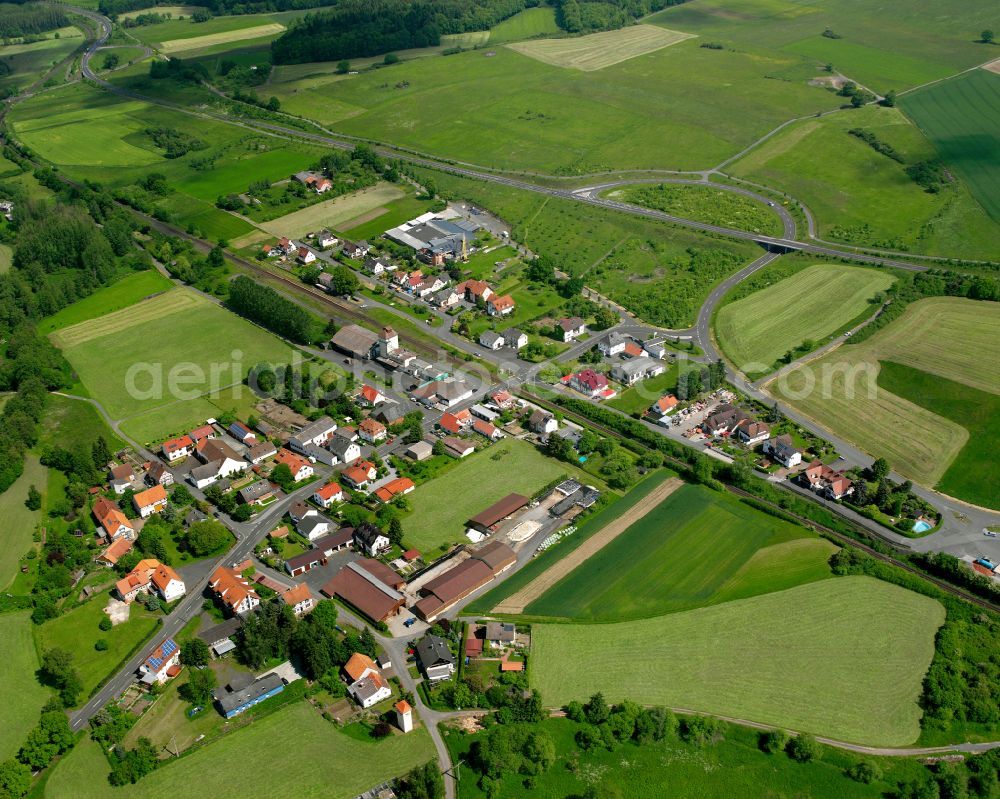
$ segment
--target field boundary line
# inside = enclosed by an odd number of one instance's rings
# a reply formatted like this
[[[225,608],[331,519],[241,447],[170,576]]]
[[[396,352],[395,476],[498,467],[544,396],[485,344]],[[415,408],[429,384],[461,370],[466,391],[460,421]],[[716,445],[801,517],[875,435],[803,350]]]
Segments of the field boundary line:
[[[666,480],[614,521],[569,554],[555,563],[526,586],[492,609],[491,613],[515,615],[523,613],[524,608],[542,595],[550,588],[652,511],[656,507],[685,483],[678,476]]]

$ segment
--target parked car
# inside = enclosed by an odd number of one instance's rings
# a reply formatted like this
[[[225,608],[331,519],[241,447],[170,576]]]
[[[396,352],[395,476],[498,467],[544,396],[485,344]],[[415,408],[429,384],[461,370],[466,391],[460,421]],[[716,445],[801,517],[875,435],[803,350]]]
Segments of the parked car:
[[[417,620],[416,617],[411,617],[404,621],[404,626],[408,628],[415,624]]]

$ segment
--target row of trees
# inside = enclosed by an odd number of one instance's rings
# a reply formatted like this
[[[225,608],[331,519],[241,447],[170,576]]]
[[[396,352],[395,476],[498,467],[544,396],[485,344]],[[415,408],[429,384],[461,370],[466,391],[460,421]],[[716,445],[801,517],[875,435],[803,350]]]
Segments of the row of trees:
[[[313,316],[268,286],[260,284],[241,274],[230,283],[227,305],[231,310],[253,321],[294,342],[304,344],[315,343],[321,339],[322,332]]]
[[[42,33],[64,27],[70,24],[64,11],[57,7],[33,3],[21,5],[5,4],[3,11],[0,15],[0,38],[5,39],[28,36]]]

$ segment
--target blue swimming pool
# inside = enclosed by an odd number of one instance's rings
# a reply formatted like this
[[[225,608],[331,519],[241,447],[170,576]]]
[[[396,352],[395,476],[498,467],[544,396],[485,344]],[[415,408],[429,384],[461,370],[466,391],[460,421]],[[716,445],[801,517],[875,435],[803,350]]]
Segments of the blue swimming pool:
[[[919,520],[913,525],[912,530],[914,532],[921,533],[931,529],[933,525],[922,519]]]

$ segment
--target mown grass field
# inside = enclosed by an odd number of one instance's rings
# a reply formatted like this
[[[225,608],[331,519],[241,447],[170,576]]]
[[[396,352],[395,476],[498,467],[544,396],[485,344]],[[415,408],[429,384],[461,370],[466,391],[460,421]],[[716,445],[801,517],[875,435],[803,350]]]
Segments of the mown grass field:
[[[23,474],[7,490],[0,495],[0,517],[5,520],[0,549],[0,589],[7,587],[18,572],[20,558],[24,556],[32,545],[34,531],[36,526],[42,519],[40,511],[31,511],[25,505],[29,488],[33,485],[41,492],[45,493],[47,480],[47,468],[41,465],[36,455],[29,454],[25,458]]]
[[[322,202],[266,222],[259,223],[258,227],[275,236],[301,237],[310,232],[315,232],[323,228],[328,228],[339,231],[344,223],[377,209],[385,210],[385,205],[404,196],[404,190],[387,183],[380,183],[370,188]]]
[[[925,299],[911,305],[900,318],[861,344],[842,346],[823,357],[795,369],[767,385],[768,391],[782,402],[786,402],[844,438],[875,455],[887,457],[897,471],[929,487],[937,484],[968,440],[967,429],[920,406],[918,397],[902,397],[879,388],[876,382],[880,361],[893,361],[991,394],[1000,394],[1000,373],[982,365],[1000,362],[1000,304],[945,297]]]
[[[37,332],[42,335],[46,335],[59,329],[104,316],[131,306],[147,297],[173,288],[175,284],[171,280],[155,270],[149,270],[129,274],[109,286],[102,288],[85,298],[40,321],[36,327]]]
[[[975,70],[959,77],[927,88],[904,97],[900,105],[935,145],[945,162],[969,187],[973,195],[994,221],[1000,223],[1000,74],[985,70]]]
[[[59,330],[51,337],[64,353],[93,397],[102,403],[112,418],[118,419],[170,405],[185,411],[185,406],[197,397],[214,390],[221,391],[244,378],[248,369],[260,361],[288,363],[293,351],[277,338],[187,289],[178,288],[117,312]],[[177,375],[183,374],[179,380],[170,381],[171,369]],[[161,435],[169,435],[173,430],[167,428]],[[134,389],[135,397],[129,394],[130,384]]]
[[[1000,444],[1000,394],[983,391],[934,375],[889,361],[882,361],[877,381],[879,389],[911,399],[915,404],[965,428],[969,434],[967,442],[947,468],[935,488],[980,506],[1000,508],[1000,473],[986,465],[991,463]]]
[[[651,617],[715,603],[718,592],[746,566],[755,554],[796,539],[813,538],[807,531],[749,507],[732,498],[719,495],[704,487],[688,484],[676,491],[654,510],[576,568],[569,575],[524,609],[527,616],[546,616],[583,621],[620,621]],[[806,550],[812,563],[799,574],[830,576],[827,564],[832,545]],[[741,585],[771,590],[757,569],[757,576],[743,581]],[[789,587],[783,579],[778,588]]]
[[[860,0],[846,5],[836,0],[819,0],[808,5],[789,0],[711,0],[673,7],[647,18],[647,22],[695,34],[728,46],[762,48],[806,55],[819,66],[830,62],[843,74],[882,93],[892,89],[900,90],[971,67],[990,57],[976,41],[979,31],[996,25],[996,10],[991,0],[943,0],[933,18],[915,11],[911,0]],[[830,39],[821,35],[827,27],[842,38]]]
[[[164,41],[160,43],[159,48],[161,52],[172,54],[204,49],[218,45],[222,45],[249,40],[257,40],[265,37],[276,36],[284,32],[285,27],[279,23],[272,22],[256,26],[203,35],[191,38],[183,38]]]
[[[295,773],[296,795],[308,799],[349,799],[374,786],[435,758],[433,746],[424,729],[375,743],[353,739],[322,718],[318,711],[303,701],[281,709],[176,762],[168,763],[143,779],[145,789],[156,795],[166,792],[177,799],[199,799],[204,796],[233,797],[248,794],[279,795],[287,789],[289,773]],[[98,745],[86,738],[55,769],[44,788],[47,799],[113,799],[122,793],[109,785],[106,776],[110,768]],[[282,748],[280,768],[247,768],[247,753],[269,751],[276,741],[296,741],[296,745]]]
[[[766,80],[768,74],[802,66],[804,59],[794,54],[705,50],[691,40],[590,72],[548,65],[503,46],[487,57],[482,49],[441,58],[416,59],[393,66],[391,81],[381,69],[310,88],[312,108],[302,106],[295,113],[322,115],[337,130],[483,166],[571,174],[614,168],[702,169],[714,165],[790,117],[836,107],[836,98],[823,90],[801,82]],[[462,96],[476,96],[476,103],[455,102]],[[329,103],[342,118],[330,120]],[[582,39],[557,40],[562,47]]]
[[[646,320],[670,328],[684,328],[694,323],[699,308],[715,283],[758,257],[759,248],[750,243],[713,239],[683,228],[674,228],[635,216],[458,177],[435,171],[416,169],[417,176],[431,178],[446,198],[469,200],[496,213],[511,225],[511,237],[535,251],[551,257],[568,273],[584,276],[587,285],[617,301]],[[692,269],[691,253],[722,253],[724,260],[699,260]]]
[[[869,107],[792,124],[727,168],[732,174],[785,191],[805,204],[816,218],[819,236],[828,240],[936,255],[993,259],[1000,257],[1000,226],[985,213],[964,183],[954,182],[937,195],[926,192],[905,173],[905,166],[937,157],[933,146],[899,109]],[[906,163],[900,163],[878,152],[848,131],[856,127],[869,132],[898,151]]]
[[[609,701],[632,700],[724,715],[875,746],[901,746],[915,741],[919,734],[921,680],[933,656],[935,631],[944,622],[944,608],[934,600],[868,577],[846,577],[815,582],[784,591],[652,619],[602,625],[536,624],[532,630],[531,683],[541,691],[544,703],[557,706],[602,690]]]
[[[743,195],[708,186],[699,186],[660,184],[659,185],[624,188],[609,192],[608,196],[628,202],[662,211],[669,214],[712,224],[747,230],[765,235],[778,236],[782,235],[782,224],[777,214],[761,203]]]
[[[102,592],[81,605],[33,629],[35,637],[41,650],[58,647],[73,653],[75,667],[79,673],[84,689],[82,696],[84,703],[89,692],[114,671],[122,660],[141,642],[152,636],[162,615],[150,613],[139,603],[132,603],[129,620],[105,632],[99,629],[99,622],[106,617],[104,611],[109,595]],[[94,644],[101,637],[108,642],[108,650],[96,651]],[[116,577],[109,572],[107,582],[112,583]],[[151,648],[159,642],[150,639],[147,645]]]
[[[0,614],[0,645],[4,652],[4,657],[0,659],[0,700],[4,708],[4,724],[0,726],[0,758],[5,760],[15,755],[29,731],[38,721],[38,714],[51,693],[39,684],[35,677],[39,664],[32,637],[32,625],[29,612]]]
[[[555,762],[526,787],[520,774],[505,773],[500,776],[500,796],[530,799],[564,799],[584,795],[591,787],[625,799],[647,799],[651,796],[668,796],[672,799],[704,799],[708,797],[810,797],[814,799],[880,799],[895,790],[896,784],[920,775],[923,766],[911,758],[869,758],[877,761],[882,778],[869,786],[849,779],[844,772],[858,760],[855,755],[825,746],[820,757],[809,763],[796,763],[783,754],[768,755],[758,748],[759,731],[729,725],[711,745],[700,746],[672,738],[660,742],[638,745],[630,743],[610,751],[600,746],[583,752],[573,739],[581,726],[561,717],[544,721],[539,727],[555,742]],[[458,791],[459,799],[483,799],[486,795],[478,785],[478,774],[471,769],[470,749],[481,736],[469,736],[456,732],[444,733],[454,763],[462,763]]]
[[[594,71],[671,46],[692,36],[651,25],[635,25],[616,30],[604,31],[579,37],[551,39],[542,39],[507,45],[512,49],[534,59],[553,66],[588,71]]]
[[[892,285],[894,278],[889,272],[837,264],[816,264],[763,290],[719,308],[716,320],[715,333],[725,353],[739,369],[753,379],[771,372],[779,358],[809,339],[819,345],[861,316],[874,313],[879,306],[869,303],[872,298]]]
[[[204,39],[208,37],[239,32],[276,23],[270,15],[262,14],[247,14],[243,15],[213,17],[205,22],[197,23],[188,17],[184,19],[174,19],[153,25],[141,26],[129,30],[139,40],[155,47],[167,42],[175,42],[188,39]]]
[[[488,43],[495,44],[534,38],[542,35],[559,33],[560,29],[556,22],[554,9],[550,7],[538,7],[526,9],[503,21],[491,29]]]
[[[441,476],[421,485],[408,497],[413,512],[404,519],[404,539],[407,546],[417,548],[426,556],[452,543],[465,540],[465,521],[512,492],[529,496],[565,474],[593,485],[594,479],[573,466],[550,459],[540,453],[529,443],[514,439],[504,439],[483,452],[478,452],[459,462]]]
[[[0,244],[0,274],[6,273],[11,268],[13,257],[13,249],[8,245],[4,244]]]

